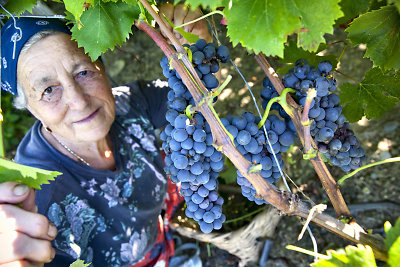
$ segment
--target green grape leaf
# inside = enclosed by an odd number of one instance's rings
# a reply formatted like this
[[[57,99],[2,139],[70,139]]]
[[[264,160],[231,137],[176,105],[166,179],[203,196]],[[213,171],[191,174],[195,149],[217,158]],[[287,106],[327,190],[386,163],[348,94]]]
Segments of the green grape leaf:
[[[185,4],[189,5],[192,9],[194,9],[200,6],[205,7],[203,8],[210,7],[210,9],[214,10],[219,7],[226,7],[229,2],[229,0],[186,0],[185,3]],[[175,4],[176,4],[181,0],[175,0],[174,3]]]
[[[136,6],[137,4],[137,0],[123,0],[124,2],[132,6]]]
[[[328,251],[329,259],[322,259],[317,262],[312,264],[311,266],[316,267],[377,267],[376,263],[372,249],[368,246],[364,246],[359,244],[357,247],[353,246],[348,246],[344,249],[340,249],[335,251]]]
[[[50,171],[18,164],[14,162],[4,158],[0,158],[0,183],[7,182],[16,182],[25,184],[32,188],[41,189],[41,184],[49,184],[49,181],[54,180],[54,176],[55,177],[62,174],[62,173],[55,171]]]
[[[355,85],[348,83],[343,84],[340,88],[341,90],[340,99],[343,106],[343,112],[349,122],[355,122],[362,118],[365,113],[366,119],[379,118],[387,111],[394,108],[400,100],[400,87],[398,86],[400,82],[400,74],[396,73],[391,75],[382,71],[379,67],[375,67],[369,70],[368,70],[363,81],[357,85]]]
[[[228,29],[227,34],[231,39],[234,46],[240,43],[245,47],[253,49],[256,53],[263,52],[268,55],[283,57],[284,45],[288,36],[294,33],[298,33],[298,42],[301,47],[307,50],[315,51],[320,43],[325,41],[323,37],[324,33],[332,33],[334,20],[343,15],[338,4],[339,0],[316,1],[308,0],[273,0],[269,1],[261,0],[232,0],[232,6],[227,10],[223,10],[226,14],[227,24]]]
[[[339,4],[344,14],[344,16],[336,20],[336,25],[345,24],[346,24],[359,15],[366,12],[369,8],[370,4],[370,0],[341,0]]]
[[[387,262],[390,267],[399,267],[400,265],[400,237],[398,237],[394,243],[392,245],[388,251],[388,260]]]
[[[7,10],[14,15],[16,15],[18,16],[27,11],[31,13],[34,6],[36,5],[37,1],[38,0],[9,0],[4,7]],[[5,14],[7,14],[2,8],[0,13]]]
[[[113,2],[105,3],[100,0],[94,0],[94,5],[82,14],[81,19],[82,26],[80,29],[76,23],[72,29],[72,38],[76,40],[79,46],[85,48],[85,52],[88,53],[92,60],[96,60],[99,56],[109,48],[113,50],[116,44],[121,45],[128,37],[131,32],[131,28],[135,20],[139,17],[140,11],[138,6],[133,7],[123,2],[111,3]]]
[[[384,227],[385,232],[386,236],[384,241],[387,249],[389,249],[393,244],[400,236],[400,218],[398,218],[394,226],[391,225],[389,221],[385,222]]]
[[[333,25],[335,22],[335,20],[343,16],[343,13],[340,8],[339,3],[340,0],[329,0],[319,1],[307,0],[309,1],[301,0],[297,0],[297,6],[301,17],[302,29],[298,34],[298,42],[299,46],[307,50],[316,51],[320,43],[325,43],[324,34],[328,33],[333,34]]]
[[[316,54],[326,49],[326,44],[321,44],[315,53],[307,51],[301,48],[298,48],[295,41],[291,39],[285,47],[284,50],[284,55],[282,59],[278,59],[280,63],[291,63],[293,64],[286,65],[277,69],[277,73],[286,74],[289,70],[289,69],[293,68],[295,62],[299,59],[306,59],[311,66],[317,67],[318,63],[322,61],[327,61],[331,62],[334,70],[337,64],[337,60],[335,55],[329,55],[319,56]]]
[[[82,260],[78,260],[74,261],[72,264],[71,263],[69,267],[86,267],[90,266],[91,263],[85,264],[86,263]]]
[[[388,3],[394,3],[394,4],[397,8],[400,13],[400,0],[389,0]]]
[[[365,44],[367,48],[364,57],[370,58],[373,62],[375,67],[376,65],[388,70],[393,69],[399,70],[400,66],[400,33],[398,29],[400,28],[400,15],[395,6],[383,6],[381,9],[366,13],[354,20],[346,30],[349,34],[348,37],[354,45]]]
[[[65,9],[73,15],[75,19],[75,23],[78,23],[78,28],[80,28],[82,26],[80,20],[80,18],[84,11],[88,8],[94,4],[94,0],[64,0]]]
[[[67,19],[67,23],[65,24],[70,24],[74,25],[76,23],[74,15],[68,11],[65,11],[66,16],[65,17],[66,21]]]

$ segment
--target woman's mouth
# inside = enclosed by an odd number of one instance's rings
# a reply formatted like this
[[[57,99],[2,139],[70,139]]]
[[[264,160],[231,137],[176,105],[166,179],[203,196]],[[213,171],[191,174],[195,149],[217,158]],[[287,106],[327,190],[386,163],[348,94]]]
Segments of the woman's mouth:
[[[95,111],[85,118],[81,120],[74,122],[77,123],[85,123],[91,121],[97,114],[100,109],[101,108],[96,109]]]

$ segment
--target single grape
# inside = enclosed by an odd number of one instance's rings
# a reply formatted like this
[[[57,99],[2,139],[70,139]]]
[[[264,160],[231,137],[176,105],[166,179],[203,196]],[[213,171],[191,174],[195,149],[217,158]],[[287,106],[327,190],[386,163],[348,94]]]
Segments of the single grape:
[[[211,89],[217,88],[219,84],[219,83],[218,79],[212,74],[210,73],[203,76],[203,80],[205,83],[206,88]]]
[[[332,69],[332,65],[331,63],[327,61],[323,61],[318,64],[318,69],[321,73],[326,74],[328,74]]]
[[[211,59],[216,56],[216,51],[215,47],[211,45],[206,45],[208,46],[204,47],[203,52],[206,58],[207,59]]]
[[[197,66],[197,67],[200,72],[205,75],[209,73],[210,73],[210,65],[207,63],[203,63]]]
[[[194,64],[198,65],[202,63],[205,58],[205,57],[204,53],[200,51],[197,51],[192,54],[192,60]]]
[[[245,130],[241,130],[238,134],[237,136],[237,140],[239,144],[244,146],[248,144],[250,142],[251,138],[251,136],[249,132]]]

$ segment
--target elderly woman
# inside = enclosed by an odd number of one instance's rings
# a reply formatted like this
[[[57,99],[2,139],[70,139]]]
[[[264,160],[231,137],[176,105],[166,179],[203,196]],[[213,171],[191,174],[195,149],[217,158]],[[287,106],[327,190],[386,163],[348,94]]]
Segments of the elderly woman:
[[[18,32],[11,18],[1,30],[2,67],[1,88],[16,95],[15,102],[18,107],[25,107],[38,119],[19,145],[15,159],[18,163],[50,170],[56,170],[64,173],[36,193],[23,184],[9,183],[0,184],[0,266],[38,266],[50,262],[49,266],[67,266],[78,258],[97,266],[165,266],[173,252],[172,238],[168,234],[168,225],[164,225],[160,215],[165,203],[168,181],[163,171],[163,163],[155,141],[154,129],[165,125],[166,98],[167,90],[153,83],[135,82],[125,86],[112,89],[101,61],[93,62],[75,42],[71,40],[69,31],[61,21],[53,19],[20,18],[15,23],[22,31],[22,38],[14,38]],[[194,14],[182,8],[169,7],[168,12],[176,20],[191,20]],[[201,23],[190,30],[204,32],[205,25]],[[170,204],[167,216],[172,213]],[[23,203],[19,207],[11,203]]]

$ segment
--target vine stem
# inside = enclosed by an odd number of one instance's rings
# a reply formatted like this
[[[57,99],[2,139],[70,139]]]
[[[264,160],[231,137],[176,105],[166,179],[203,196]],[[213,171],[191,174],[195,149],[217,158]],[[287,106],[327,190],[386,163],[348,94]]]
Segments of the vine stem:
[[[221,11],[216,10],[216,11],[211,12],[207,14],[196,19],[192,20],[188,22],[174,27],[175,29],[183,27],[199,21],[204,19],[209,16],[216,14],[219,14],[223,16],[226,15]]]
[[[168,38],[171,43],[180,54],[180,56],[182,60],[188,71],[191,75],[194,78],[195,82],[202,92],[206,92],[208,91],[203,84],[197,74],[188,57],[186,53],[186,51],[179,41],[175,36],[169,29],[167,26],[158,14],[149,3],[147,0],[138,0],[146,9],[151,15],[157,23],[159,26],[162,33]]]
[[[223,126],[212,111],[210,105],[201,105],[197,107],[210,125],[215,144],[221,147],[223,152],[231,161],[235,166],[252,184],[255,188],[258,194],[281,212],[281,214],[292,215],[298,216],[307,219],[309,215],[310,211],[307,204],[297,199],[295,195],[289,193],[275,188],[263,179],[259,173],[250,173],[249,171],[251,164],[236,148],[228,136]],[[337,219],[323,213],[314,215],[311,221],[318,225],[351,242],[368,245],[374,250],[376,258],[383,260],[387,259],[387,252],[382,238],[378,235],[365,234],[363,229],[357,225],[346,224]],[[153,40],[163,51],[166,56],[171,59],[171,63],[180,76],[194,98],[197,106],[202,99],[202,95],[198,88],[198,85],[191,79],[187,70],[189,66],[184,67],[185,62],[179,57],[177,52],[172,49],[164,38],[153,28],[146,21],[137,21],[135,24],[138,28],[148,34]]]
[[[358,84],[362,83],[353,77],[338,70],[335,70],[335,72],[344,76],[352,80]]]
[[[312,101],[316,95],[316,90],[314,89],[310,89],[307,93],[307,95],[303,111],[302,113],[301,122],[304,128],[304,150],[306,154],[310,153],[312,148],[311,141],[310,127],[310,123],[311,123],[308,117],[309,111]]]
[[[338,180],[338,184],[342,184],[345,180],[351,177],[360,171],[361,171],[370,167],[371,167],[387,163],[398,162],[400,161],[400,157],[393,157],[395,158],[390,158],[382,161],[371,163],[367,165],[361,167],[348,174],[343,176],[343,177]]]
[[[326,192],[335,210],[337,217],[340,218],[344,216],[347,217],[351,217],[351,214],[337,184],[335,180],[330,173],[322,159],[319,153],[317,153],[316,157],[310,158],[310,160]],[[284,87],[276,72],[269,63],[263,53],[260,53],[255,56],[256,60],[261,67],[264,71],[271,82],[280,95],[282,94]],[[297,110],[290,115],[301,141],[304,147],[306,143],[304,132],[304,127],[301,122],[300,106],[296,103],[290,95],[287,95],[287,101],[291,106]],[[312,147],[317,151],[317,147],[315,143],[310,136],[310,142]]]

